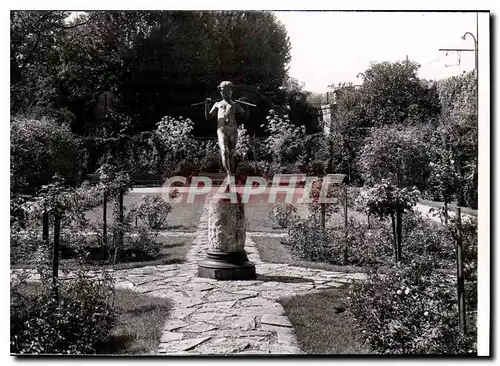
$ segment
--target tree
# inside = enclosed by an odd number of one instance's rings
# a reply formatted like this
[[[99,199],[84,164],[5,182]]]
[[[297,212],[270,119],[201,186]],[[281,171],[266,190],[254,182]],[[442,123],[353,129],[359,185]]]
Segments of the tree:
[[[427,180],[430,173],[430,160],[427,149],[427,144],[423,141],[425,135],[419,126],[405,126],[396,125],[376,128],[372,129],[361,152],[357,163],[362,177],[367,184],[376,184],[388,179],[394,182],[400,187],[416,186],[421,190],[425,189],[427,185]]]
[[[270,12],[182,12],[162,11],[151,12],[153,20],[150,34],[137,40],[130,49],[124,64],[126,74],[118,92],[122,100],[121,104],[127,114],[139,116],[144,125],[141,129],[150,129],[155,122],[163,116],[187,116],[196,122],[202,120],[202,110],[190,107],[191,103],[199,101],[210,95],[214,99],[219,98],[216,86],[223,80],[232,80],[236,85],[237,94],[253,89],[254,93],[246,96],[257,102],[262,99],[269,99],[281,86],[286,74],[286,66],[290,59],[290,44],[284,28]],[[200,134],[216,128],[204,123],[198,128]]]
[[[63,178],[67,184],[74,186],[79,182],[85,163],[85,156],[81,142],[70,130],[69,126],[56,123],[53,119],[47,118],[36,119],[28,116],[18,116],[11,119],[11,192],[18,194],[34,195],[39,187],[50,182],[53,176],[57,174]]]
[[[127,80],[127,58],[133,45],[140,39],[149,35],[151,27],[148,23],[148,16],[143,12],[134,11],[128,12],[115,12],[98,11],[84,13],[74,21],[81,26],[66,29],[59,39],[59,58],[56,85],[60,99],[59,103],[61,108],[69,109],[73,114],[73,130],[79,134],[105,137],[109,135],[116,126],[116,119],[110,112],[121,113],[125,112],[120,108],[121,98],[119,89]],[[135,116],[127,115],[129,119]]]
[[[330,85],[330,88],[335,96],[335,104],[330,105],[333,109],[334,122],[330,137],[332,150],[333,166],[333,171],[348,174],[350,184],[360,180],[360,175],[356,165],[356,160],[364,143],[365,139],[369,132],[370,121],[366,117],[366,113],[362,103],[362,94],[360,90],[349,84],[341,83],[337,85]]]
[[[266,128],[268,135],[266,139],[265,148],[269,157],[274,165],[275,173],[281,173],[285,172],[290,173],[295,172],[301,168],[298,165],[298,159],[303,150],[303,145],[306,135],[304,126],[297,127],[290,123],[288,115],[281,115],[271,109],[268,118],[268,122],[264,127]]]
[[[144,11],[93,11],[84,13],[70,24],[67,20],[68,12],[46,12],[15,11],[11,15],[12,112],[30,110],[37,106],[43,114],[51,113],[55,118],[71,123],[72,130],[79,134],[106,137],[107,113],[97,113],[104,95],[109,96],[112,102],[108,110],[123,114],[132,119],[134,132],[154,130],[156,121],[165,115],[189,117],[196,122],[203,119],[202,112],[189,105],[211,95],[218,98],[216,87],[221,80],[232,80],[239,86],[237,90],[255,90],[248,97],[264,103],[267,108],[284,81],[290,56],[290,43],[285,30],[272,13],[235,11],[226,12]],[[257,111],[249,125],[259,125],[259,118],[264,121],[264,115]],[[206,124],[201,124],[200,132],[207,132]]]
[[[326,93],[320,93],[310,92],[307,97],[307,102],[311,104],[311,105],[318,106],[318,107],[323,104],[326,104],[327,102],[327,98]]]
[[[277,97],[280,104],[287,107],[281,112],[288,114],[291,123],[297,126],[305,126],[306,133],[309,134],[320,132],[318,108],[309,102],[308,98],[311,93],[304,89],[304,83],[292,77],[288,77],[285,81],[281,92]]]
[[[63,19],[70,13],[58,11],[11,11],[10,17],[11,23],[10,63],[11,69],[11,110],[15,112],[28,108],[34,109],[42,105],[47,105],[55,93],[52,78],[54,63],[56,56],[56,43],[62,32]]]
[[[402,215],[405,211],[410,210],[418,201],[420,193],[414,186],[412,189],[404,188],[400,188],[395,185],[389,180],[385,180],[371,188],[364,194],[362,199],[367,207],[369,214],[377,215],[379,218],[391,217],[393,231],[395,255],[396,261],[401,261],[402,235]]]
[[[437,88],[441,102],[443,106],[440,117],[439,126],[438,148],[442,148],[451,153],[455,168],[459,178],[459,183],[457,184],[456,197],[459,205],[468,205],[477,209],[478,165],[478,134],[477,111],[477,78],[476,71],[446,79],[437,83]],[[439,150],[434,154],[436,158],[432,160],[437,164],[440,154]]]
[[[405,61],[403,62],[385,62],[372,64],[370,68],[364,72],[365,77],[361,87],[362,103],[367,118],[372,126],[378,126],[397,124],[413,124],[426,122],[437,117],[440,110],[440,105],[435,86],[430,88],[422,84],[417,75],[420,65],[414,62]]]

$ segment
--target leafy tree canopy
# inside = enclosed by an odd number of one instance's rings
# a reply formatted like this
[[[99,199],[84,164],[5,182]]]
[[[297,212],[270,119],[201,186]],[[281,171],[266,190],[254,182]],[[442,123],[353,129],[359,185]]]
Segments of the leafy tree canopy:
[[[153,130],[156,122],[166,115],[190,117],[195,121],[203,119],[203,112],[189,106],[208,97],[219,98],[216,86],[223,80],[232,80],[237,86],[235,98],[242,96],[259,105],[269,108],[285,79],[290,58],[290,43],[284,26],[280,24],[272,13],[251,11],[192,12],[182,11],[96,11],[84,13],[71,22],[67,21],[69,13],[54,11],[12,11],[11,18],[12,112],[39,107],[45,115],[50,113],[71,122],[72,130],[81,134],[94,134],[102,130],[98,124],[106,124],[106,111],[112,109],[134,119],[134,131]],[[207,128],[200,128],[201,133],[207,132]],[[260,117],[258,111],[253,117]]]

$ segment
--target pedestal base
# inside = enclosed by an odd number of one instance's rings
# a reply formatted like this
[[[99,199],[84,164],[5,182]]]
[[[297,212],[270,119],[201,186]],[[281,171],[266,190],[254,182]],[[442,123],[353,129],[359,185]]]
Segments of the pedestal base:
[[[255,266],[253,262],[249,262],[245,251],[241,252],[228,252],[209,251],[207,254],[207,259],[199,263],[198,270],[198,276],[200,277],[221,280],[250,280],[256,278]]]

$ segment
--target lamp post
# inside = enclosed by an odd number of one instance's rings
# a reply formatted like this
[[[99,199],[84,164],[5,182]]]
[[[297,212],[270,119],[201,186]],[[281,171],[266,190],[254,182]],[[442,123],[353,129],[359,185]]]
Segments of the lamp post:
[[[473,38],[474,42],[475,61],[475,68],[477,71],[478,63],[478,46],[476,37],[470,32],[466,32],[461,38],[464,40],[465,40],[467,35],[469,35]]]
[[[470,32],[466,32],[461,38],[465,40],[467,35],[470,35],[473,39],[474,43],[475,63],[476,77],[478,78],[479,77],[478,70],[478,44],[476,36]],[[479,100],[479,94],[477,89],[476,91],[476,110],[477,108],[476,114],[478,114]],[[478,36],[478,15],[476,12],[476,33]],[[476,161],[476,173],[478,170],[478,161]],[[476,83],[476,87],[478,87],[478,84],[479,80],[477,79]]]

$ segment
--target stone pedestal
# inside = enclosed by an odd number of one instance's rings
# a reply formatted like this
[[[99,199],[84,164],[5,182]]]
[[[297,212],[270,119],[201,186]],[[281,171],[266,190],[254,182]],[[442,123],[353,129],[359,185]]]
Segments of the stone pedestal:
[[[238,203],[232,203],[230,199],[224,195],[215,194],[210,200],[209,205],[208,230],[208,237],[210,248],[207,253],[207,259],[199,263],[198,272],[198,277],[211,278],[221,280],[241,280],[254,279],[256,275],[255,270],[255,265],[248,260],[244,247],[246,235],[246,229],[244,209],[244,205],[240,199]]]

